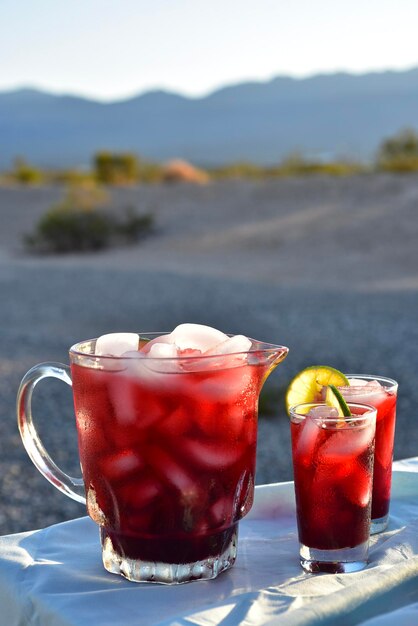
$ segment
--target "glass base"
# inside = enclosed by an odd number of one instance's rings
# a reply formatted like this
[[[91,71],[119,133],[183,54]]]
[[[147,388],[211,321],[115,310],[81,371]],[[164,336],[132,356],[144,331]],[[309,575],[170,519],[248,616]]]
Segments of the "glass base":
[[[359,571],[367,567],[369,542],[367,541],[353,548],[346,548],[330,550],[322,550],[314,548],[310,548],[300,543],[300,559],[301,565],[305,572],[310,573],[349,573]]]
[[[370,534],[373,535],[384,531],[387,527],[389,520],[389,514],[387,514],[381,518],[373,519],[371,521]]]
[[[150,582],[170,585],[186,583],[192,581],[216,578],[222,572],[232,567],[236,559],[238,538],[238,524],[232,532],[230,541],[221,554],[191,563],[170,563],[149,561],[121,556],[115,549],[109,536],[102,535],[102,550],[103,564],[106,570],[112,573],[120,575],[134,582]]]

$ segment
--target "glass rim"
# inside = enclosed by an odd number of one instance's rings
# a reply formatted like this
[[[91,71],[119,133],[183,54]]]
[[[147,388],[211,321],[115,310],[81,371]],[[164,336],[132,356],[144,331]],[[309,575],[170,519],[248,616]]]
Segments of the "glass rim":
[[[278,354],[285,359],[290,349],[285,346],[266,342],[247,337],[254,345],[247,351],[240,351],[224,354],[217,354],[183,355],[171,357],[146,357],[150,361],[156,361],[199,360],[218,359],[224,357],[261,353],[266,356],[269,355],[273,356]],[[98,355],[93,352],[86,352],[80,349],[80,345],[92,343],[97,341],[98,337],[87,339],[77,342],[69,348],[69,354],[80,358],[93,359],[100,359],[118,361],[134,360],[137,358],[134,354],[126,356],[102,355]],[[168,334],[170,332],[145,332],[137,333],[139,339],[151,339]],[[236,336],[232,334],[226,334],[228,338]]]
[[[381,382],[388,384],[383,386],[386,391],[392,391],[397,390],[398,386],[398,382],[390,377],[380,376],[376,376],[369,374],[359,374],[345,373],[344,375],[349,379],[360,379]],[[353,389],[356,387],[351,385],[347,386],[342,385],[337,388],[346,389]],[[379,392],[380,390],[376,388],[376,392],[369,391],[370,394]],[[363,387],[360,385],[359,390]],[[360,396],[360,390],[359,393]]]
[[[333,424],[337,424],[343,420],[350,423],[357,422],[367,419],[370,419],[373,415],[377,416],[377,409],[372,405],[363,403],[349,402],[346,403],[349,408],[354,407],[365,409],[364,413],[341,417],[342,416],[330,417],[322,417],[318,416],[316,417],[308,416],[308,413],[300,413],[296,410],[300,407],[309,407],[313,408],[319,406],[330,406],[323,402],[306,402],[304,403],[300,403],[289,408],[289,417],[295,417],[299,420],[309,418],[314,420]]]

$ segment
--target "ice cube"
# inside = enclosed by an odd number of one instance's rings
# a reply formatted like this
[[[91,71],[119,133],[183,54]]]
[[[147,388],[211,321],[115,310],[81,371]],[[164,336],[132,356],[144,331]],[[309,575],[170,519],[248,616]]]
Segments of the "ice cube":
[[[228,524],[232,523],[232,516],[233,508],[231,498],[227,496],[223,496],[216,501],[209,507],[208,514],[211,520],[211,527],[222,527]]]
[[[114,480],[124,479],[144,466],[144,462],[140,456],[133,450],[126,450],[110,454],[103,458],[100,465],[104,475],[109,479]]]
[[[153,476],[146,475],[146,471],[141,474],[130,481],[124,481],[118,488],[118,496],[122,501],[124,506],[129,506],[139,510],[149,505],[155,499],[162,494],[163,488],[160,482]]]
[[[206,367],[215,369],[224,368],[231,368],[241,366],[247,362],[248,351],[251,349],[252,343],[250,339],[242,335],[236,335],[218,343],[203,353],[205,357],[211,357],[210,361],[206,363]],[[189,365],[192,367],[202,365],[197,361]]]
[[[110,378],[108,386],[109,399],[113,407],[115,418],[115,441],[127,445],[125,439],[130,436],[129,426],[133,428],[142,430],[164,418],[166,414],[163,398],[156,391],[161,383],[161,375],[156,374],[145,367],[140,368],[145,359],[130,359],[126,371]]]
[[[237,335],[228,338],[220,343],[217,344],[205,352],[205,355],[225,355],[232,354],[247,353],[250,349],[252,345],[252,341],[243,335]]]
[[[154,344],[173,344],[173,341],[171,339],[171,335],[167,334],[165,335],[161,335],[149,341],[143,343],[140,349],[141,353],[146,354],[148,354]]]
[[[370,396],[372,396],[372,402],[375,403],[378,399],[378,394],[381,394],[383,399],[385,393],[384,388],[377,380],[350,379],[350,387],[340,387],[341,392],[346,400],[356,403],[363,403],[367,404],[370,403]]]
[[[223,371],[217,375],[209,376],[198,383],[197,392],[205,400],[211,402],[229,403],[234,401],[238,402],[241,395],[253,390],[251,384],[253,381],[251,374],[246,367],[234,369],[227,373]]]
[[[236,463],[247,450],[241,445],[231,445],[231,441],[224,441],[220,440],[212,441],[185,440],[182,444],[182,451],[187,459],[195,465],[203,469],[219,469],[229,467]]]
[[[323,419],[334,418],[338,418],[338,410],[334,407],[329,406],[325,405],[319,405],[321,406],[316,406],[310,409],[309,414],[308,412],[309,417],[320,420]]]
[[[117,378],[110,378],[108,386],[109,399],[113,407],[116,419],[121,425],[123,429],[126,425],[135,423],[137,419],[137,413],[135,405],[135,396],[131,381],[126,376],[117,376]]]
[[[302,423],[299,426],[300,432],[295,449],[295,460],[299,463],[309,467],[312,463],[319,436],[321,433],[321,428],[316,419],[312,419],[308,414]]]
[[[371,380],[372,381],[368,381],[364,388],[368,391],[374,390],[372,391],[382,390],[383,388],[383,386],[376,380]]]
[[[159,445],[149,445],[147,451],[147,456],[148,462],[153,471],[159,478],[163,482],[167,485],[174,488],[183,494],[190,494],[196,491],[198,482],[195,476],[191,473],[183,465],[170,450],[165,449]],[[178,454],[183,456],[180,450]]]
[[[338,463],[347,461],[362,454],[372,442],[375,430],[374,424],[362,427],[358,426],[352,426],[336,429],[333,434],[329,436],[319,451],[319,456],[323,459],[325,463]]]
[[[349,383],[350,387],[360,387],[364,386],[368,384],[368,381],[363,379],[351,378],[350,380],[349,378]]]
[[[180,350],[193,349],[200,350],[201,352],[205,352],[218,344],[227,340],[228,336],[216,329],[205,325],[187,323],[177,326],[170,335],[171,340]]]
[[[352,467],[349,475],[341,484],[344,493],[351,502],[363,508],[364,507],[368,506],[371,498],[372,488],[372,473],[358,462],[355,462]]]
[[[129,350],[125,352],[120,356],[123,358],[135,360],[142,360],[145,358],[143,352],[136,350]]]
[[[109,333],[101,336],[97,339],[95,349],[95,355],[100,356],[113,356],[117,357],[122,356],[125,352],[130,351],[138,350],[139,338],[138,334],[134,333]]]
[[[167,343],[157,342],[152,345],[147,353],[147,358],[174,358],[178,357],[178,352],[177,348],[175,344]]]
[[[371,393],[375,393],[384,389],[382,386],[377,380],[351,379],[349,379],[350,385],[351,386],[342,388],[344,395],[355,395],[355,397]]]
[[[356,379],[356,383],[358,380],[359,384],[351,384],[350,380],[350,386],[340,386],[339,389],[346,401],[357,402],[362,402],[363,397],[367,394],[366,388],[367,386],[367,381],[361,381],[362,383],[365,382],[365,384],[360,384],[360,380]]]
[[[127,352],[122,355],[127,358],[124,364],[128,375],[139,379],[141,383],[151,386],[159,387],[163,384],[161,376],[167,373],[174,373],[182,371],[176,358],[177,352],[175,345],[155,343],[151,348],[148,354],[140,351],[135,352]],[[164,378],[164,384],[167,388],[173,381]],[[175,358],[170,358],[173,354]]]

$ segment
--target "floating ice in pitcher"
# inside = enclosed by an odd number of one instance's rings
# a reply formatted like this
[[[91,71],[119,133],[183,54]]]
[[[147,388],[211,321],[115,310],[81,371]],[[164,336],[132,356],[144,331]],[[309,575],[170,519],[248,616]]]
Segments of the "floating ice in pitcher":
[[[230,355],[237,355],[237,358],[242,358],[241,354],[246,354],[251,348],[252,344],[251,340],[242,335],[237,335],[230,337],[218,330],[205,325],[185,323],[178,326],[169,334],[160,336],[153,339],[140,350],[146,357],[157,358],[193,357],[204,356],[219,356],[224,357]],[[213,367],[218,362],[214,361],[210,363]],[[190,367],[193,368],[193,363],[190,361]]]
[[[199,350],[203,353],[228,339],[227,335],[217,329],[204,325],[187,323],[177,326],[169,335],[172,343],[176,345],[179,350],[185,350],[192,349]]]
[[[128,351],[138,350],[139,338],[138,333],[110,333],[101,336],[97,339],[95,347],[95,354],[99,356],[110,356],[119,357]]]
[[[135,450],[126,449],[118,452],[113,452],[102,458],[101,463],[101,468],[106,477],[112,479],[121,479],[126,477],[143,468],[144,462]]]
[[[206,355],[224,355],[242,353],[247,353],[250,349],[252,345],[252,341],[243,335],[235,335],[235,336],[227,338],[220,343],[217,344],[205,352]]]
[[[202,367],[202,361],[198,358],[202,356],[212,357],[209,361],[205,361],[205,367],[214,368],[235,367],[242,366],[252,345],[252,341],[243,335],[237,335],[229,337],[224,333],[214,328],[205,325],[186,323],[178,326],[169,334],[158,336],[149,341],[141,341],[140,336],[134,333],[112,333],[99,337],[96,342],[96,355],[103,356],[126,357],[122,367],[135,375],[140,374],[146,378],[148,373],[143,370],[148,369],[149,373],[171,373],[183,371],[193,371]],[[112,370],[112,362],[107,365]],[[186,359],[182,357],[191,357]]]
[[[214,468],[229,467],[237,462],[243,454],[243,450],[238,446],[231,446],[229,442],[224,442],[219,440],[208,443],[195,440],[185,440],[182,446],[182,452],[187,459],[194,465],[204,470],[209,470]]]
[[[174,358],[178,357],[178,351],[176,345],[170,343],[156,342],[148,349],[147,356],[150,358]]]
[[[147,459],[150,466],[163,483],[179,492],[184,496],[196,494],[198,496],[199,487],[198,487],[193,473],[189,469],[187,462],[180,450],[176,456],[171,449],[158,444],[151,444],[147,446]]]

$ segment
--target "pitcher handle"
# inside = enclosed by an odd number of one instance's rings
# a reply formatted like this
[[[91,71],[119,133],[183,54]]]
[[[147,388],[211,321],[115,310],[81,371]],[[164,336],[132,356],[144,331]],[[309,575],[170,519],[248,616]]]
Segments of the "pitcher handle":
[[[86,504],[84,482],[82,478],[76,478],[68,475],[59,468],[51,458],[44,446],[33,423],[32,408],[32,395],[34,388],[39,381],[45,378],[52,377],[63,381],[72,387],[72,382],[70,374],[70,369],[67,365],[52,362],[38,364],[29,370],[23,378],[18,391],[17,400],[17,416],[19,429],[24,446],[33,463],[45,478],[64,494],[78,502]]]

